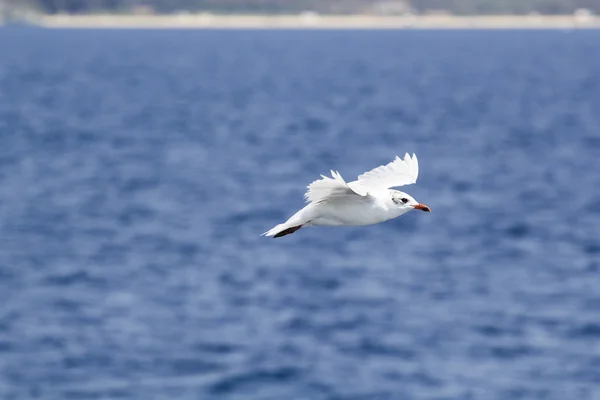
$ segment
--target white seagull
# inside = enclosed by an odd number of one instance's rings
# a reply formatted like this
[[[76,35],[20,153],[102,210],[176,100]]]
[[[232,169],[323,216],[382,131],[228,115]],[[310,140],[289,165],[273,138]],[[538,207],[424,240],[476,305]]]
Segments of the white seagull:
[[[411,157],[406,152],[404,159],[397,157],[386,166],[380,166],[359,176],[356,181],[347,183],[337,171],[331,171],[332,178],[321,175],[322,179],[317,180],[308,185],[308,190],[304,196],[308,204],[285,222],[276,226],[262,235],[278,238],[295,232],[303,226],[361,226],[379,223],[398,217],[414,209],[430,212],[429,207],[416,201],[409,194],[389,188],[416,183],[419,168],[417,158],[415,154]]]

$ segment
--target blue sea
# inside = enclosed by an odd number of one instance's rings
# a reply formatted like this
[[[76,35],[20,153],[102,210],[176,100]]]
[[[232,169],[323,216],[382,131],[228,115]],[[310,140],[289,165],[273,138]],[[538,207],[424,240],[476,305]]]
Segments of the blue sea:
[[[365,400],[600,400],[600,31],[195,31],[59,30],[0,28],[0,399]],[[305,186],[333,168],[349,180],[406,152],[417,154],[420,164],[419,182],[404,189],[433,212],[414,212],[372,227],[308,227],[278,240],[259,236],[303,207]]]

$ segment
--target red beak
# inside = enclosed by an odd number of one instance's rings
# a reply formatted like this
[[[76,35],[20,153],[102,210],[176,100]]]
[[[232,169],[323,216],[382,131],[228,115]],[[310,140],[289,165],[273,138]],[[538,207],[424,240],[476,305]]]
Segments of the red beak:
[[[431,212],[431,209],[427,206],[423,204],[419,204],[413,207],[416,209],[418,209],[427,212]]]

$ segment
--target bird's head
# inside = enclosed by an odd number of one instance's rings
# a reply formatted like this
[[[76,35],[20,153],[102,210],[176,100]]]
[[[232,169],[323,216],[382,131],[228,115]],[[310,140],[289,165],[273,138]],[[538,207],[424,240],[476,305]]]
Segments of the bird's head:
[[[412,197],[406,193],[399,191],[395,190],[391,190],[392,200],[396,207],[406,212],[411,210],[416,209],[424,211],[429,212],[431,211],[429,207],[423,204],[419,203]]]

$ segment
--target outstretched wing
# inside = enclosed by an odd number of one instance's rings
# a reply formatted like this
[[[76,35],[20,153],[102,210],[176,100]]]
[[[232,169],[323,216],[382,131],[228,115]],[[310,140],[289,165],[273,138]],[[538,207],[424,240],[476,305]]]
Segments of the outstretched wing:
[[[404,159],[397,157],[387,165],[383,165],[360,175],[356,181],[349,183],[352,188],[360,192],[374,192],[380,190],[416,183],[419,170],[417,157],[414,153],[412,157],[406,152]]]
[[[362,198],[367,198],[368,195],[365,191],[364,195],[352,189],[348,185],[339,173],[335,171],[331,171],[332,178],[322,175],[321,174],[322,179],[316,180],[307,186],[308,190],[304,197],[307,202],[318,203],[331,200],[351,197]]]

